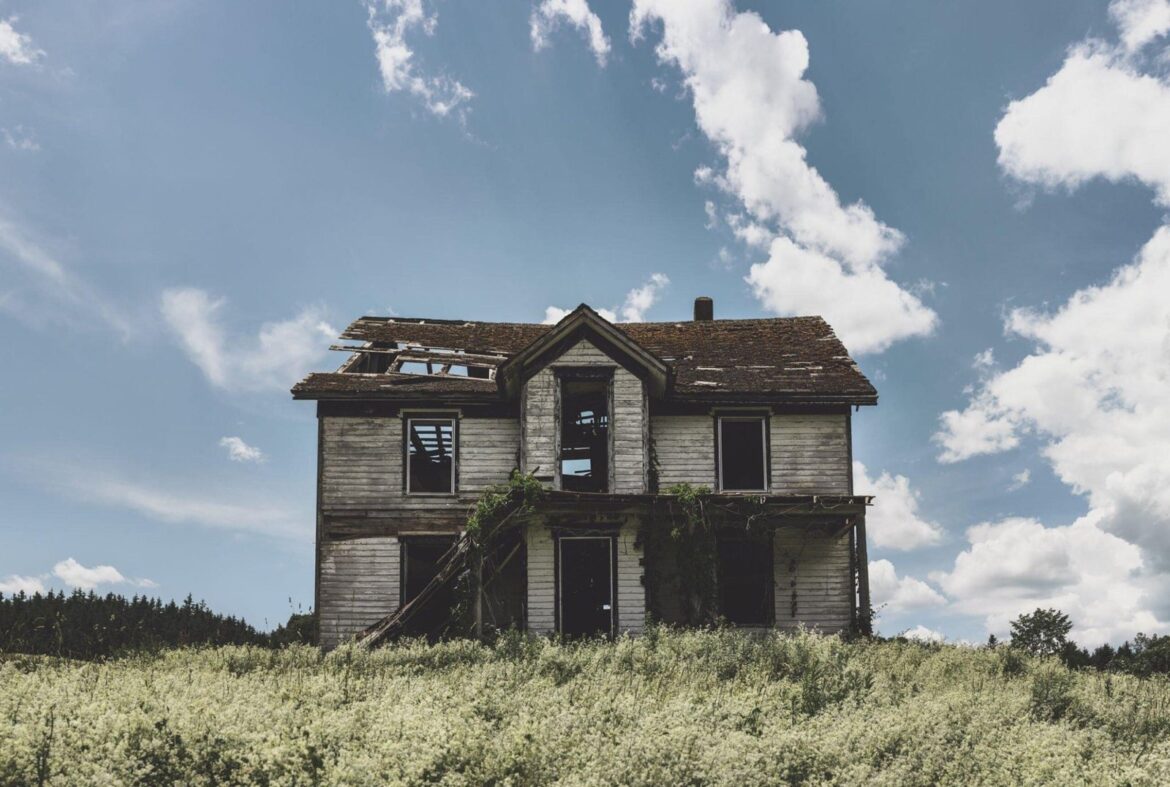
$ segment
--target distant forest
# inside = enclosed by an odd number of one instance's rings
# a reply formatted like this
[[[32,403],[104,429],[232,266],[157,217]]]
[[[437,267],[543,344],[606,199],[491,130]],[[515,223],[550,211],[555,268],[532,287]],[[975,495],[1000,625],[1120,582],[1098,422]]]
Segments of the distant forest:
[[[79,659],[101,659],[128,652],[188,646],[251,645],[278,647],[294,643],[311,643],[314,626],[311,614],[293,614],[286,623],[267,633],[259,631],[242,619],[215,613],[202,601],[196,602],[189,596],[180,604],[142,596],[99,595],[78,590],[69,595],[64,593],[0,595],[0,652],[48,655]]]

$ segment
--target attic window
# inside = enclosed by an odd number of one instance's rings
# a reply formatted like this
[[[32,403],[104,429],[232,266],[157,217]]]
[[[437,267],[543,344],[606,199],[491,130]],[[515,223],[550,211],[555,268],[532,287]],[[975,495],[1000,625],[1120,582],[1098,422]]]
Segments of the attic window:
[[[719,465],[719,487],[721,491],[767,491],[766,422],[763,416],[724,416],[718,418],[717,434]]]
[[[579,380],[565,379],[561,381],[561,440],[560,463],[561,488],[566,491],[605,492],[608,488],[609,464],[609,433],[608,380],[598,379]]]
[[[439,419],[409,419],[407,423],[407,491],[412,494],[453,494],[455,490],[455,420],[451,418]]]

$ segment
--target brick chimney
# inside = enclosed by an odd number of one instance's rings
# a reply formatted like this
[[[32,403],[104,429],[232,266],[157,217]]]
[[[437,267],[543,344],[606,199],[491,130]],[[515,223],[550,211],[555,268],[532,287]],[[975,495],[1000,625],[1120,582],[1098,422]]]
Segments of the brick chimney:
[[[694,300],[693,321],[711,321],[715,318],[713,314],[714,310],[712,298],[705,296],[699,296]]]

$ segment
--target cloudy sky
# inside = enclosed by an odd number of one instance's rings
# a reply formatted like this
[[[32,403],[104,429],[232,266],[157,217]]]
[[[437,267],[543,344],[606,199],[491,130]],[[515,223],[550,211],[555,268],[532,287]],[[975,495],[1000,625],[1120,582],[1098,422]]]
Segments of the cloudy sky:
[[[161,0],[0,0],[0,592],[66,587],[195,597],[266,627],[311,604],[315,421],[312,405],[291,402],[286,389],[307,370],[337,365],[326,349],[338,329],[360,313],[541,321],[584,301],[622,320],[687,318],[695,295],[713,295],[720,318],[821,313],[836,327],[882,396],[854,419],[857,490],[879,495],[870,519],[871,580],[883,630],[979,641],[1038,604],[1067,610],[1086,645],[1169,628],[1170,616],[1170,308],[1170,0],[844,1],[523,0],[494,4],[455,0],[376,0],[304,4]]]

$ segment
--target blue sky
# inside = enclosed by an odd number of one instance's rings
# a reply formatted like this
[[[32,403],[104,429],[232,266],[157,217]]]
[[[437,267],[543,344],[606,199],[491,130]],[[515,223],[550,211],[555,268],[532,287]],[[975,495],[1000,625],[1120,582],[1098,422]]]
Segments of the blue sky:
[[[989,2],[513,2],[387,0],[308,4],[111,0],[105,2],[0,0],[0,578],[0,589],[81,587],[195,597],[264,627],[311,603],[315,420],[312,405],[291,402],[286,389],[308,369],[331,369],[329,338],[360,313],[534,321],[583,301],[628,318],[684,319],[696,294],[713,295],[718,317],[825,313],[879,388],[882,403],[854,418],[858,479],[880,498],[870,522],[875,597],[885,603],[879,628],[980,641],[1019,611],[1050,604],[1069,610],[1085,643],[1165,630],[1170,513],[1169,308],[1156,294],[1170,281],[1170,98],[1167,0]]]

